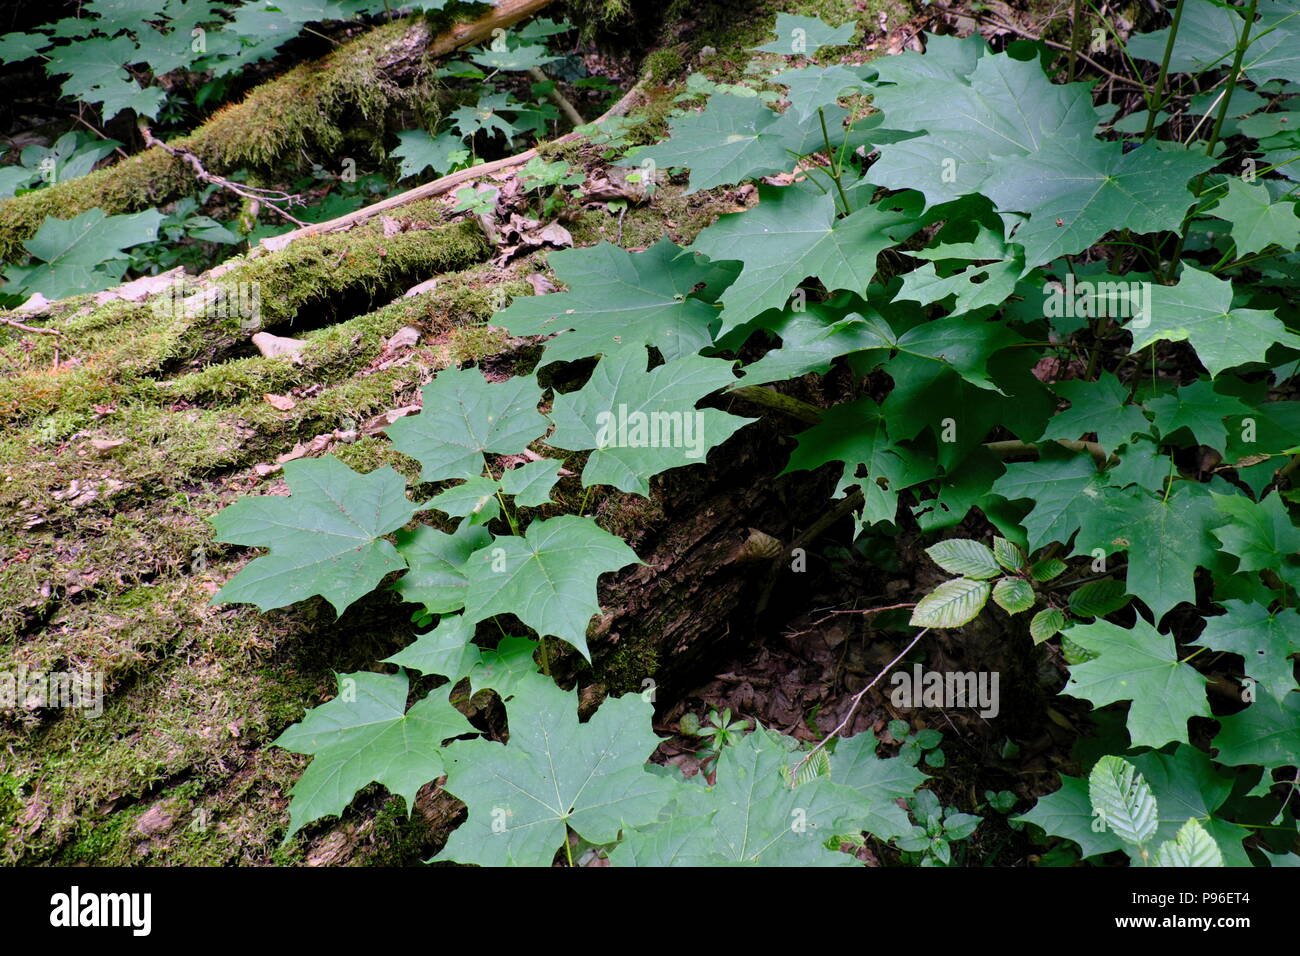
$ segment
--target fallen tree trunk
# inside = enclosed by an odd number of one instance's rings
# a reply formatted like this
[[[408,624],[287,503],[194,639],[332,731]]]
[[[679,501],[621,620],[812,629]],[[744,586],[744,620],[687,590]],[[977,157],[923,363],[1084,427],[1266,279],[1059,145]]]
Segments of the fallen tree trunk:
[[[242,102],[221,109],[197,130],[168,144],[195,157],[210,172],[224,175],[242,167],[266,168],[304,149],[337,155],[347,139],[344,117],[357,114],[370,139],[382,134],[382,114],[412,97],[427,61],[491,37],[492,32],[536,13],[554,0],[506,0],[474,21],[456,24],[437,35],[430,20],[422,17],[404,19],[369,30],[318,61],[300,65],[253,90]],[[33,235],[47,216],[69,219],[94,207],[112,214],[135,212],[196,191],[199,184],[188,161],[153,146],[115,165],[0,202],[0,260],[12,261],[24,253],[22,242]]]

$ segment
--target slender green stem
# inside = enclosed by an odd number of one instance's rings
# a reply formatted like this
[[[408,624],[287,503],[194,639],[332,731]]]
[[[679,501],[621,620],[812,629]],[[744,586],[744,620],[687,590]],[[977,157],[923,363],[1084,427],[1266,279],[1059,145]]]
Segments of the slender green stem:
[[[589,498],[591,494],[593,486],[588,486],[582,499],[580,507],[577,513],[580,517],[585,513]]]
[[[1223,99],[1216,122],[1206,149],[1206,155],[1212,157],[1222,129],[1227,117],[1232,95],[1241,72],[1241,66],[1244,54],[1250,42],[1249,37],[1257,10],[1258,0],[1251,0],[1246,11],[1245,22],[1238,42]]]
[[[828,170],[824,169],[834,182],[842,204],[844,214],[848,215],[852,210],[842,185],[840,171],[835,164],[836,154],[830,143],[823,107],[818,107],[818,113],[827,155],[831,165]]]
[[[1250,0],[1245,16],[1245,22],[1236,46],[1233,62],[1230,68],[1226,87],[1215,125],[1206,147],[1206,156],[1212,158],[1228,113],[1233,92],[1240,74],[1245,51],[1250,44],[1250,35],[1257,10],[1258,0]],[[1172,278],[1179,263],[1192,217],[1188,216],[1185,221],[1171,260],[1167,277]],[[1195,191],[1199,198],[1205,173],[1198,177]]]
[[[1168,67],[1184,9],[1186,5],[1186,0],[1178,0],[1171,24],[1169,34],[1154,89],[1148,95],[1148,117],[1143,136],[1143,141],[1150,139],[1154,131],[1155,121],[1160,108],[1168,72]]]
[[[1067,82],[1073,82],[1075,74],[1076,61],[1082,40],[1083,5],[1082,0],[1074,0],[1072,12],[1072,27],[1067,72]]]

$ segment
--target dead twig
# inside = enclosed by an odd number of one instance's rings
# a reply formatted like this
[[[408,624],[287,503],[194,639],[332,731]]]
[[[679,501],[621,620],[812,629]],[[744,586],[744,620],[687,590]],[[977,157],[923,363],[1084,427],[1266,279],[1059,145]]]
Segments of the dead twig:
[[[307,225],[282,208],[278,203],[302,203],[302,196],[283,191],[243,185],[207,171],[197,156],[186,150],[171,146],[157,139],[152,133],[148,125],[141,121],[138,128],[147,146],[160,148],[171,155],[187,162],[194,170],[198,180],[229,190],[242,197],[264,205],[285,219],[300,227]]]
[[[63,333],[57,330],[45,328],[40,328],[27,325],[17,320],[5,317],[0,317],[0,321],[10,326],[23,331],[32,333],[52,335],[61,337]]]
[[[865,695],[897,664],[898,664],[929,631],[928,627],[918,632],[909,644],[877,674],[875,678],[853,697],[851,707],[842,721],[825,737],[789,772],[791,780],[796,780],[799,773],[812,757],[843,731],[848,725]]]

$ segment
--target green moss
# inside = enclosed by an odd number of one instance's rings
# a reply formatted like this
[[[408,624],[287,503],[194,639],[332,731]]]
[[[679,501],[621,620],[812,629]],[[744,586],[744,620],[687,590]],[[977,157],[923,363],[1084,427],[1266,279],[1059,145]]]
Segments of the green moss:
[[[662,48],[654,51],[646,57],[642,65],[642,75],[648,77],[654,82],[662,84],[671,82],[679,78],[684,70],[685,64],[681,54],[676,48]]]

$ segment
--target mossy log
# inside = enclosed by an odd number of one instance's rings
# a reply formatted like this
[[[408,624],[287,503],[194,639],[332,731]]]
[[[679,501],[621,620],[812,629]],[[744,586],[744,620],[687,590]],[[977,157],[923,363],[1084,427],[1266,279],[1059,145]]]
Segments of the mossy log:
[[[228,174],[240,168],[271,168],[304,150],[338,157],[360,129],[366,142],[356,142],[376,160],[383,159],[384,116],[400,105],[415,105],[430,92],[425,85],[429,61],[490,36],[493,29],[505,27],[537,12],[553,0],[507,0],[475,20],[457,23],[447,18],[409,17],[370,29],[321,59],[296,66],[278,78],[259,85],[241,102],[222,108],[194,132],[168,144],[193,155],[212,174]],[[11,261],[23,254],[22,241],[33,236],[47,215],[67,219],[97,207],[111,214],[127,213],[158,205],[198,190],[193,168],[183,159],[154,146],[120,162],[80,177],[0,202],[0,260]]]

